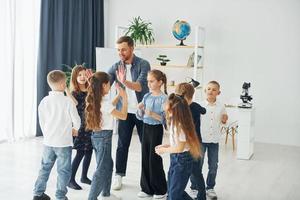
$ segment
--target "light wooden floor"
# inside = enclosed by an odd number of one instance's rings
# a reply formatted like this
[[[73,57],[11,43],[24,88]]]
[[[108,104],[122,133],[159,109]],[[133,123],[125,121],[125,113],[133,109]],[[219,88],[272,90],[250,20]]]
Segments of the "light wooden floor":
[[[256,143],[255,146],[255,153],[250,161],[236,160],[229,143],[227,146],[221,145],[220,150],[220,158],[219,169],[217,179],[216,191],[220,200],[299,200],[300,198],[300,147],[294,147]],[[32,189],[38,173],[42,152],[42,138],[36,138],[16,142],[11,144],[5,143],[0,143],[0,200],[25,200],[32,199]],[[124,186],[122,190],[118,192],[112,192],[117,195],[122,196],[124,200],[130,200],[139,199],[135,196],[139,191],[140,165],[140,146],[136,135],[134,135],[130,150],[127,175],[124,179]],[[69,200],[84,200],[88,198],[89,186],[82,184],[83,190],[79,191],[69,190],[68,194]],[[54,169],[49,180],[46,193],[54,198],[56,183],[56,171]],[[95,161],[93,157],[89,173],[91,179],[95,166]],[[169,165],[169,160],[168,155],[164,155],[164,160],[166,173]],[[113,149],[113,158],[115,157],[116,137],[114,134]],[[207,166],[205,166],[204,173],[206,174],[207,170]],[[79,168],[78,178],[81,173]]]

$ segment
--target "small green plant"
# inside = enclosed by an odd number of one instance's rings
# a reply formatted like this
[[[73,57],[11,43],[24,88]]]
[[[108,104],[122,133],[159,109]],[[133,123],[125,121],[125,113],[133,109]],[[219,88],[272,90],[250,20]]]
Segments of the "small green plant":
[[[151,44],[155,41],[154,38],[153,30],[151,26],[153,24],[150,22],[144,21],[139,15],[138,17],[134,17],[132,21],[131,21],[127,31],[125,34],[125,35],[129,36],[134,40],[135,44],[138,42],[141,44]]]
[[[155,58],[160,61],[160,65],[162,66],[166,66],[167,62],[171,61],[167,58],[167,55],[159,55],[158,58]]]
[[[66,74],[67,82],[67,87],[71,86],[70,85],[71,74],[74,67],[76,67],[78,65],[82,65],[84,67],[88,68],[86,63],[84,62],[81,64],[77,64],[75,61],[75,65],[72,67],[66,64],[62,64],[62,66],[61,64],[63,72]]]

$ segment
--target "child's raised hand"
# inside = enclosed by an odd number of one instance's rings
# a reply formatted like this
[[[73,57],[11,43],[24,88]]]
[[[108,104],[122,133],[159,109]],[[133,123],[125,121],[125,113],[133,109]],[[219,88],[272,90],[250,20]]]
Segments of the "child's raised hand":
[[[93,76],[93,73],[91,69],[86,69],[86,76],[89,81],[89,78]]]

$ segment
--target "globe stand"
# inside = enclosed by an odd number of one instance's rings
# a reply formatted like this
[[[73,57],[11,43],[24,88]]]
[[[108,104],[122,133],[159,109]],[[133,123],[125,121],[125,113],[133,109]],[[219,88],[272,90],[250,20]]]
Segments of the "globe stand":
[[[183,40],[179,40],[181,41],[179,45],[178,43],[177,46],[186,46],[183,42]]]

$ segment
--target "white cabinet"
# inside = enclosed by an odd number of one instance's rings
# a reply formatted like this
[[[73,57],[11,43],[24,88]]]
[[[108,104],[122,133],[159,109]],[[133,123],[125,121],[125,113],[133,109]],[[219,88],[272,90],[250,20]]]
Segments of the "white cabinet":
[[[237,159],[250,159],[253,154],[254,150],[254,129],[255,119],[254,117],[255,113],[255,109],[253,108],[250,109],[238,108],[238,133],[236,139],[237,137]]]

